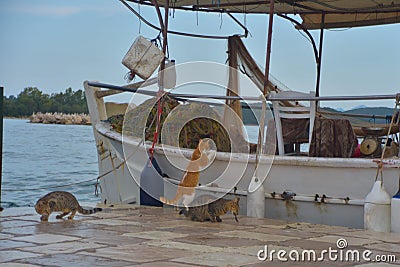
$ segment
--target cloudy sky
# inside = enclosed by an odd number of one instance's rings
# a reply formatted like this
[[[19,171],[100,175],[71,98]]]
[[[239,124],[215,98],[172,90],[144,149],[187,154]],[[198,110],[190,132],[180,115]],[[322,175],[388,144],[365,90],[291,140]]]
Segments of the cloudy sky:
[[[107,83],[124,84],[124,76],[128,70],[120,63],[134,39],[140,34],[147,38],[154,38],[159,33],[138,22],[137,18],[117,0],[1,0],[0,7],[0,85],[5,87],[5,95],[16,95],[26,87],[35,86],[47,93],[64,91],[68,86],[75,90],[82,89],[83,80],[95,80]],[[394,94],[400,91],[400,24],[393,25],[326,31],[325,37],[321,83],[321,95],[341,95]],[[289,22],[276,17],[274,24],[274,31],[271,68],[272,75],[292,90],[307,92],[315,89],[316,69],[311,45]],[[224,63],[226,59],[226,41],[189,38],[170,35],[169,42],[169,54],[179,63],[201,60]],[[228,16],[216,14],[201,14],[179,11],[170,13],[171,29],[189,32],[223,35],[242,33],[242,29],[235,24]],[[244,41],[258,64],[263,67],[265,63],[266,37],[268,15],[245,15],[240,14],[235,16],[249,27],[251,36]],[[363,104],[371,106],[393,106],[393,101],[379,102],[326,103],[325,105],[348,108]],[[157,24],[157,18],[153,9],[132,5],[152,22]],[[318,39],[318,31],[314,31],[313,35]]]

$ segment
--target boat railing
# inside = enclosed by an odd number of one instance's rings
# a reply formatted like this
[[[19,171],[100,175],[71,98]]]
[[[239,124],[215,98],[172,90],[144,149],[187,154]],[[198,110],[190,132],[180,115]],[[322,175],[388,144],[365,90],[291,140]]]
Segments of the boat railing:
[[[266,96],[265,99],[269,101],[344,101],[367,100],[388,100],[400,98],[400,93],[396,94],[374,95],[343,96],[317,96],[313,97],[309,96],[295,97],[276,97]],[[121,92],[128,92],[137,93],[150,96],[157,96],[159,92],[150,90],[138,89],[141,87],[157,83],[157,78],[153,78],[146,81],[136,83],[124,86],[120,86],[96,82],[89,82],[88,85],[93,87],[111,89],[107,91],[100,91],[96,92],[96,96],[100,98]],[[195,99],[215,99],[219,100],[223,99],[228,100],[237,100],[262,101],[262,95],[260,91],[260,96],[233,96],[211,95],[176,93],[168,92],[168,95],[177,99],[184,99],[188,98]]]

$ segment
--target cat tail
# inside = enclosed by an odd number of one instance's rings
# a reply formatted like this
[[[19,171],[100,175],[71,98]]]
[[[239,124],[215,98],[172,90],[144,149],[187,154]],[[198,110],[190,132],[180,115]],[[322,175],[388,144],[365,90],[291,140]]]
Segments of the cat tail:
[[[165,204],[170,205],[175,205],[182,196],[181,195],[178,191],[173,199],[169,200],[162,196],[160,196],[159,200]],[[179,188],[178,189],[179,191]]]
[[[102,208],[95,208],[89,209],[85,209],[80,206],[79,207],[78,212],[82,214],[91,214],[102,211]]]

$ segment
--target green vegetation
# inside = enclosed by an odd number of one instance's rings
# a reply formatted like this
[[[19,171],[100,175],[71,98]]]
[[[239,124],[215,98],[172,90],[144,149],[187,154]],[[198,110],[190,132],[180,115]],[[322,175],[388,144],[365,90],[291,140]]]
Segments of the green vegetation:
[[[88,113],[88,109],[84,92],[81,90],[74,91],[70,88],[66,89],[65,92],[56,93],[50,94],[52,95],[45,94],[36,87],[27,87],[16,97],[12,95],[8,97],[4,97],[4,116],[11,117],[24,117],[32,115],[32,113],[37,112],[45,113],[46,112],[73,113]]]

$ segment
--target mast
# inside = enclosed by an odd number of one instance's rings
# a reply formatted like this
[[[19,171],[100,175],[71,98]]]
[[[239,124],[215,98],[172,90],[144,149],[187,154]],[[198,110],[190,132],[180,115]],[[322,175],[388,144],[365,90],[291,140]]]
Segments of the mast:
[[[321,26],[320,33],[319,48],[317,60],[317,70],[316,89],[316,97],[318,97],[321,95],[319,94],[320,88],[320,81],[321,69],[322,55],[323,39],[324,35],[325,19],[325,13],[322,13],[321,16]],[[318,107],[318,103],[316,103],[316,108]]]
[[[267,42],[266,61],[265,65],[264,84],[263,93],[264,97],[267,97],[268,92],[269,74],[270,66],[270,62],[271,58],[270,58],[272,43],[273,20],[274,10],[274,0],[270,0],[269,18],[268,31]],[[263,146],[265,137],[264,135],[265,123],[266,103],[264,100],[262,103],[262,108],[260,122],[260,129],[258,138],[257,149],[257,161],[259,156],[259,155],[263,153]]]
[[[3,208],[1,206],[1,198],[2,180],[2,163],[3,139],[3,113],[4,109],[3,108],[3,104],[4,88],[2,87],[0,87],[0,151],[1,155],[0,162],[0,210],[1,212]]]

